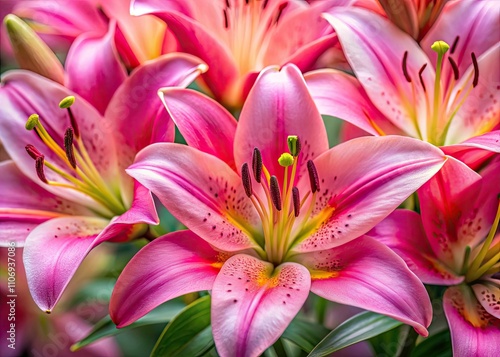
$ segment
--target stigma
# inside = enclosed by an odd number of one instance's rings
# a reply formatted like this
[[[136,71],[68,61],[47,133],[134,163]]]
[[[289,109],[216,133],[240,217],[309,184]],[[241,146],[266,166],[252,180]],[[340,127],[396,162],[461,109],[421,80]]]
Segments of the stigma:
[[[56,163],[49,160],[32,144],[28,144],[25,148],[27,153],[35,162],[35,168],[37,176],[45,185],[64,188],[80,192],[89,197],[97,203],[97,207],[103,207],[98,212],[103,216],[108,218],[124,213],[126,209],[121,197],[109,186],[97,169],[82,139],[79,126],[71,107],[75,101],[75,97],[69,96],[62,99],[59,105],[60,108],[67,111],[69,124],[63,135],[64,141],[60,144],[51,136],[44,126],[42,120],[38,114],[32,114],[28,119],[25,125],[26,130],[33,131],[41,140],[46,148],[56,155],[60,162]],[[50,180],[45,170],[47,170],[54,174],[49,177],[60,179]]]

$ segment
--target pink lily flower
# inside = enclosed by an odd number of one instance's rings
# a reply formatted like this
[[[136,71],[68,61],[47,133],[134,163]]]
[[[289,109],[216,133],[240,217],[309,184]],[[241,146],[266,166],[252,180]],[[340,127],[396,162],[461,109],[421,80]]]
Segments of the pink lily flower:
[[[3,104],[0,110],[0,138],[12,160],[0,164],[1,177],[0,218],[0,241],[3,246],[14,240],[20,245],[25,244],[24,258],[29,286],[34,300],[41,309],[50,312],[78,267],[90,250],[105,241],[120,242],[139,237],[147,231],[147,225],[159,222],[150,192],[126,174],[125,168],[131,164],[137,152],[151,143],[162,141],[174,141],[174,127],[159,102],[155,101],[157,89],[163,86],[186,86],[207,67],[197,59],[188,55],[178,54],[163,56],[140,67],[117,89],[103,116],[85,100],[59,84],[28,71],[12,71],[3,76],[0,98]]]
[[[421,205],[421,215],[409,210],[397,210],[367,234],[376,238],[390,247],[404,259],[412,271],[425,283],[450,287],[445,291],[443,303],[451,334],[454,356],[494,356],[497,351],[500,338],[500,236],[497,232],[500,215],[500,161],[491,164],[482,173],[482,177],[460,162],[450,159],[439,173],[423,186],[418,192]]]
[[[422,41],[422,48],[411,38],[382,17],[360,8],[338,8],[324,15],[335,29],[348,60],[357,78],[332,69],[319,70],[306,75],[306,80],[321,113],[337,117],[357,126],[372,135],[398,134],[414,137],[442,147],[445,152],[458,158],[471,166],[476,166],[494,153],[500,153],[500,82],[500,28],[494,3],[485,1],[458,1],[448,3],[436,24]]]
[[[168,143],[154,144],[140,152],[127,172],[156,195],[169,211],[190,229],[169,234],[151,242],[131,260],[116,283],[110,305],[111,318],[120,327],[130,324],[164,301],[190,292],[212,290],[212,327],[217,350],[223,356],[257,356],[276,341],[302,306],[310,291],[327,299],[386,314],[413,326],[420,334],[426,335],[431,313],[428,296],[423,287],[396,256],[372,239],[361,236],[398,206],[404,199],[440,169],[446,159],[438,148],[413,139],[394,137],[357,139],[329,150],[326,132],[322,119],[307,89],[299,69],[291,64],[280,68],[268,67],[260,74],[245,103],[238,123],[220,104],[195,91],[182,89],[166,89],[161,93],[168,111],[190,146]]]
[[[311,6],[301,0],[238,0],[216,1],[178,0],[165,1],[143,0],[131,0],[131,13],[135,15],[153,14],[164,20],[178,41],[182,51],[195,55],[205,61],[211,70],[202,76],[206,85],[215,98],[225,106],[240,109],[260,70],[269,65],[281,65],[287,63],[294,63],[302,70],[308,70],[319,56],[336,42],[336,38],[328,24],[320,16],[323,8],[319,6]]]
[[[82,34],[100,37],[107,33],[110,22],[115,21],[118,27],[114,35],[118,52],[127,66],[133,68],[144,62],[155,58],[164,53],[171,51],[175,45],[172,38],[166,41],[166,25],[153,16],[143,16],[139,17],[131,16],[129,12],[130,0],[84,0],[65,2],[50,1],[46,0],[36,1],[18,1],[12,11],[15,15],[27,20],[42,38],[53,48],[57,50],[65,50]]]

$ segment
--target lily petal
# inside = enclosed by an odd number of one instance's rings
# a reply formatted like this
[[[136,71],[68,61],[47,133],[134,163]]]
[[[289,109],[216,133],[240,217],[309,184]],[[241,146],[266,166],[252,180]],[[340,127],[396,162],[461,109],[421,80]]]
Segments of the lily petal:
[[[485,237],[493,222],[497,207],[497,194],[493,191],[495,187],[500,187],[500,176],[492,175],[487,183],[482,182],[481,177],[464,164],[450,157],[442,169],[418,191],[423,225],[431,247],[438,258],[456,271],[460,271],[463,264],[464,253],[467,245],[473,248]],[[500,175],[500,163],[497,163],[495,172]]]
[[[297,166],[297,179],[307,173],[305,163],[328,150],[328,140],[323,121],[308,91],[300,71],[293,65],[286,65],[280,70],[276,67],[269,67],[263,70],[254,85],[246,101],[241,113],[235,137],[234,153],[236,164],[239,170],[244,162],[251,163],[254,147],[259,148],[262,153],[262,161],[272,175],[276,175],[279,182],[283,182],[284,168],[279,165],[278,159],[282,153],[289,152],[287,144],[287,138],[290,134],[299,136],[302,144],[302,149]]]
[[[484,279],[478,284],[471,285],[477,299],[485,310],[491,315],[497,319],[500,319],[500,281],[497,279]]]
[[[49,134],[56,143],[64,143],[64,133],[71,124],[67,111],[59,108],[59,103],[63,98],[75,94],[59,84],[27,71],[20,70],[7,73],[3,78],[3,85],[0,90],[0,101],[5,104],[0,107],[0,139],[11,157],[25,175],[42,184],[37,176],[33,161],[24,149],[27,144],[32,144],[45,156],[45,160],[61,168],[69,168],[54,152],[45,145],[36,133],[25,129],[25,124],[29,116],[34,113],[39,114],[40,120]],[[92,161],[100,175],[107,181],[113,181],[117,175],[117,162],[115,144],[115,135],[107,123],[97,111],[82,98],[76,96],[76,100],[71,109],[82,135],[82,140],[86,147]],[[44,185],[45,189],[60,196],[96,209],[103,209],[94,200],[75,190],[49,185]],[[61,176],[49,170],[45,170],[46,177],[50,180],[67,183]]]
[[[477,61],[479,73],[478,82],[476,86],[472,88],[470,94],[466,97],[466,89],[471,88],[475,70],[472,65],[467,69],[453,91],[450,100],[451,103],[459,103],[464,100],[465,101],[457,112],[450,125],[448,134],[446,144],[458,143],[475,136],[481,135],[497,128],[500,124],[500,65],[500,41],[479,57]],[[497,144],[497,151],[500,151],[500,144]]]
[[[93,217],[73,216],[53,219],[41,224],[32,231],[27,238],[23,256],[29,288],[34,301],[43,311],[50,312],[60,298],[69,281],[85,257],[98,243],[98,234],[108,225],[109,221]]]
[[[323,69],[307,73],[304,76],[310,92],[321,114],[328,115],[342,119],[356,126],[373,135],[398,134],[404,134],[401,130],[393,125],[372,103],[364,89],[356,78],[345,73],[334,69]]]
[[[228,258],[224,255],[215,250],[202,239],[190,231],[178,231],[156,239],[145,247],[132,258],[119,277],[114,288],[110,303],[110,312],[112,319],[119,328],[124,327],[137,320],[162,303],[179,296],[192,292],[210,290],[223,262]]]
[[[20,247],[24,245],[24,240],[33,229],[41,223],[53,218],[68,215],[84,215],[93,216],[92,212],[84,207],[70,201],[60,198],[45,190],[25,176],[20,171],[12,161],[0,162],[0,172],[2,191],[0,198],[0,246],[7,246],[8,242],[16,241],[16,246]]]
[[[116,90],[127,77],[127,73],[124,66],[120,61],[114,40],[116,25],[116,21],[111,21],[108,32],[103,37],[99,37],[92,33],[87,33],[78,37],[71,47],[65,64],[67,76],[66,86],[80,95],[91,103],[102,114],[104,114],[107,106]]]
[[[313,217],[323,215],[318,227],[316,223],[303,233],[303,240],[297,242],[294,251],[304,252],[328,249],[348,242],[364,234],[388,215],[411,194],[430,178],[442,167],[446,160],[441,150],[427,143],[415,139],[396,136],[386,136],[382,137],[361,137],[336,146],[314,160],[321,186],[313,211]],[[308,178],[304,178],[301,187],[308,185]]]
[[[171,213],[190,229],[218,249],[226,251],[234,251],[258,247],[253,238],[259,234],[259,218],[249,199],[245,194],[241,178],[225,163],[218,158],[185,145],[170,143],[159,143],[148,146],[137,155],[136,162],[126,171],[134,178],[154,193]]]
[[[296,263],[285,263],[275,268],[272,264],[244,254],[239,254],[228,259],[224,264],[214,283],[212,291],[212,310],[211,319],[214,338],[219,354],[226,356],[258,356],[278,339],[304,303],[309,293],[310,283],[310,276],[306,268]]]
[[[424,287],[417,277],[409,270],[403,260],[383,244],[370,237],[364,236],[353,241],[330,250],[297,255],[293,259],[299,263],[305,265],[310,271],[312,280],[311,291],[316,294],[329,300],[358,307],[386,315],[413,326],[418,333],[424,336],[429,335],[426,329],[430,324],[432,317],[432,309],[429,297]]]
[[[498,347],[497,342],[500,338],[500,327],[499,320],[488,314],[477,300],[474,294],[468,286],[461,285],[448,288],[444,295],[443,302],[445,314],[450,328],[453,350],[453,355],[459,357],[465,357],[474,355],[483,356],[495,356],[498,351]]]
[[[413,39],[386,19],[362,8],[350,7],[339,7],[324,15],[334,28],[342,45],[346,57],[370,99],[377,108],[398,127],[412,136],[424,138],[426,131],[426,96],[433,97],[432,83],[434,83],[435,74],[426,55]],[[401,65],[405,51],[408,51],[406,66],[408,74],[412,79],[412,83],[407,82]],[[427,68],[422,74],[422,79],[427,88],[425,92],[419,81],[418,73],[423,64],[427,64]],[[417,127],[421,128],[420,133]]]
[[[442,147],[442,150],[447,154],[452,156],[465,163],[473,169],[476,169],[490,157],[496,153],[500,153],[500,130],[494,130],[494,131],[478,136],[469,139],[459,144],[451,145]]]
[[[423,283],[436,285],[453,285],[461,283],[464,279],[463,277],[458,275],[440,261],[434,253],[429,243],[423,227],[420,215],[414,211],[398,209],[391,214],[385,219],[374,227],[367,235],[374,238],[386,245],[403,258],[412,272],[416,274]]]
[[[167,88],[159,91],[160,97],[171,117],[186,141],[190,146],[219,158],[236,171],[233,153],[233,145],[237,122],[229,112],[217,102],[199,92],[187,89]]]

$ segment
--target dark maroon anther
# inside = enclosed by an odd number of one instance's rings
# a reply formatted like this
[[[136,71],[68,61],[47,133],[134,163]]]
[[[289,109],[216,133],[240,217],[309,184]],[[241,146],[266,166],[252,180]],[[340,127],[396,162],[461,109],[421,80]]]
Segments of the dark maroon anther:
[[[473,87],[476,87],[478,83],[479,79],[479,69],[477,60],[476,56],[474,52],[472,52],[471,55],[472,60],[474,69]]]
[[[243,185],[245,192],[248,197],[251,197],[253,193],[251,179],[248,165],[247,163],[243,163],[241,171],[242,175],[242,179]]]
[[[407,63],[408,51],[405,51],[402,62],[402,67],[403,73],[406,79],[410,84],[412,81],[407,69]]]
[[[292,197],[293,201],[294,213],[295,217],[298,217],[300,213],[300,196],[298,188],[294,186],[292,189]]]
[[[312,193],[319,191],[320,187],[318,174],[315,166],[312,160],[308,160],[307,165]]]
[[[272,201],[275,207],[278,211],[281,211],[282,207],[281,198],[281,194],[278,182],[276,176],[272,175],[270,179],[270,193]]]
[[[456,63],[453,59],[452,57],[448,57],[448,59],[453,70],[454,75],[454,79],[457,80],[458,80],[459,76],[459,69]]]
[[[287,3],[284,3],[280,5],[278,9],[278,13],[276,18],[275,23],[277,25],[283,11],[288,5],[288,1]]]
[[[35,160],[43,156],[33,145],[29,144],[25,146],[25,148],[27,152],[30,156],[31,158]]]
[[[460,36],[456,36],[456,37],[452,45],[450,50],[450,54],[453,54],[455,52],[458,42],[460,38]]]
[[[78,139],[80,136],[79,128],[76,120],[72,112],[71,108],[67,108],[70,119],[70,122],[71,126],[73,129],[75,137]]]
[[[41,156],[36,158],[35,163],[36,172],[38,177],[42,182],[47,183],[48,183],[48,179],[47,181],[44,171],[44,157],[43,155]]]
[[[224,18],[224,26],[227,30],[229,26],[227,13],[226,9],[223,10]]]
[[[252,168],[254,176],[254,178],[256,182],[261,183],[262,168],[262,158],[260,150],[258,148],[254,148],[254,150],[252,160]]]
[[[269,0],[264,0],[263,4],[262,9],[265,9],[267,7],[268,1]]]
[[[229,0],[226,0],[226,8],[229,9],[230,9],[230,4]]]
[[[64,138],[64,144],[66,156],[69,162],[73,168],[76,168],[76,161],[74,153],[73,141],[74,135],[73,129],[70,127],[66,130]]]
[[[422,74],[425,69],[427,65],[427,63],[425,63],[420,69],[418,73],[419,75],[420,82],[424,91],[425,93],[426,91],[426,89],[425,84],[423,80]]]

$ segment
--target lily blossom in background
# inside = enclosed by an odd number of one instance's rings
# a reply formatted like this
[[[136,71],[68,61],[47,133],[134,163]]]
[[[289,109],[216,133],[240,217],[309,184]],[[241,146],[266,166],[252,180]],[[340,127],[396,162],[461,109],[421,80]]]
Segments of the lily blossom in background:
[[[153,14],[165,21],[169,29],[177,39],[181,50],[201,58],[212,69],[202,76],[205,84],[216,99],[227,107],[240,109],[260,70],[269,65],[281,65],[287,63],[294,63],[302,70],[309,70],[318,57],[336,42],[336,38],[327,22],[320,17],[323,8],[319,6],[311,6],[300,0],[231,0],[209,1],[185,0],[157,1],[151,0],[131,0],[131,13],[135,15]]]
[[[494,153],[500,152],[500,66],[500,25],[494,3],[485,1],[458,1],[447,4],[437,22],[421,43],[422,48],[410,37],[382,17],[361,8],[337,8],[324,15],[334,28],[343,47],[345,55],[357,78],[332,69],[320,70],[306,74],[306,80],[321,113],[337,117],[352,123],[372,135],[396,134],[414,137],[442,147],[444,151],[475,167]],[[466,20],[458,22],[456,14],[463,15]],[[479,40],[469,40],[471,36]]]
[[[105,241],[119,242],[139,237],[147,231],[148,224],[158,224],[157,214],[150,192],[126,174],[125,168],[133,162],[136,153],[149,144],[160,141],[174,141],[174,127],[156,96],[157,89],[166,86],[186,86],[207,67],[197,59],[183,54],[163,56],[140,67],[128,77],[116,91],[103,116],[85,100],[59,84],[31,72],[21,70],[8,72],[3,78],[0,90],[0,138],[12,160],[0,164],[2,192],[0,199],[0,241],[5,247],[11,240],[25,246],[24,259],[28,282],[34,300],[42,310],[50,312],[78,267],[90,250]]]
[[[135,162],[127,172],[156,195],[169,211],[189,229],[158,238],[141,250],[129,263],[117,281],[110,304],[110,315],[119,328],[128,325],[165,301],[190,292],[212,290],[212,328],[217,351],[223,356],[257,356],[276,341],[302,306],[310,291],[326,299],[382,313],[411,325],[422,335],[426,335],[432,313],[427,292],[397,256],[373,239],[362,236],[440,169],[447,159],[439,149],[415,139],[398,137],[364,137],[329,149],[325,127],[298,68],[291,64],[281,68],[269,67],[263,70],[247,98],[238,123],[220,104],[197,92],[185,89],[166,89],[160,92],[165,106],[189,145],[170,143],[153,144],[139,153]]]
[[[475,173],[461,162],[450,159],[439,173],[423,186],[418,192],[421,205],[421,215],[409,210],[397,210],[367,234],[386,244],[403,258],[411,269],[424,283],[445,286],[451,286],[445,291],[443,303],[451,334],[454,356],[493,356],[498,350],[498,342],[500,338],[500,235],[496,234],[500,217],[500,161],[491,164],[482,173],[482,177]]]

